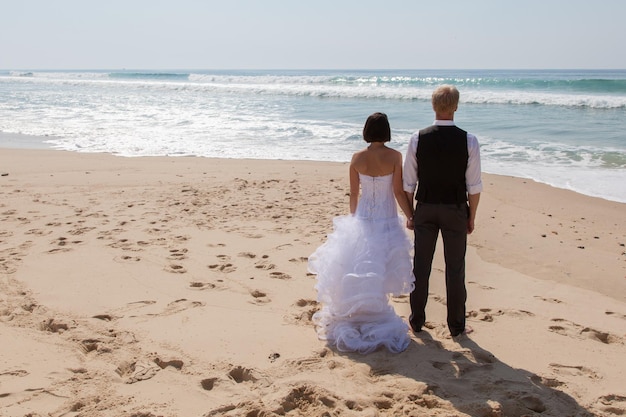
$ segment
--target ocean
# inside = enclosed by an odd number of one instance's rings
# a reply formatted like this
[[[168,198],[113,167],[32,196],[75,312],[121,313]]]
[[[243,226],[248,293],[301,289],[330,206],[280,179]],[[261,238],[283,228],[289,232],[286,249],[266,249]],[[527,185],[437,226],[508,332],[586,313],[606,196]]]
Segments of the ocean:
[[[392,127],[391,146],[405,153],[411,133],[430,124],[434,118],[430,103],[431,92],[439,83],[455,84],[461,92],[461,102],[454,118],[459,126],[477,136],[481,145],[483,172],[521,177],[605,199],[626,203],[626,70],[208,70],[136,71],[132,70],[70,71],[22,71],[0,70],[0,133],[12,135],[0,135],[0,147],[44,147],[79,152],[104,152],[126,157],[149,156],[185,156],[297,160],[349,161],[353,152],[364,147],[361,132],[367,116],[376,111],[387,113]]]

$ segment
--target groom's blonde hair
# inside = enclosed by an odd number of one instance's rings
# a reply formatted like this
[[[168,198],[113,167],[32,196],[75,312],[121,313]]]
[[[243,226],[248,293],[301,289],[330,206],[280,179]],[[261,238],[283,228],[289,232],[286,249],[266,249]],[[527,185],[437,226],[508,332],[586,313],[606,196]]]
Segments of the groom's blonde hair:
[[[442,85],[437,87],[432,94],[432,104],[433,110],[437,113],[447,113],[456,111],[459,102],[460,94],[456,87],[452,85]]]

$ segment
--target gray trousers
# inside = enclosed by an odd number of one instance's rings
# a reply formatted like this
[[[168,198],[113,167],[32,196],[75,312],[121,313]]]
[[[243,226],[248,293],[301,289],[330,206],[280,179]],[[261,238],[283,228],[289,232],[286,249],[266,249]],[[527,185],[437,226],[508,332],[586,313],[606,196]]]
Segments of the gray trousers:
[[[466,205],[446,204],[427,204],[418,202],[415,210],[414,219],[415,246],[414,261],[415,288],[410,295],[411,314],[409,319],[412,328],[416,331],[420,331],[426,320],[425,310],[428,298],[429,288],[429,281],[434,253],[439,232],[441,232],[444,248],[446,288],[447,322],[450,333],[455,336],[463,332],[465,328],[466,300],[467,296],[465,284],[465,261],[467,238],[468,209]]]

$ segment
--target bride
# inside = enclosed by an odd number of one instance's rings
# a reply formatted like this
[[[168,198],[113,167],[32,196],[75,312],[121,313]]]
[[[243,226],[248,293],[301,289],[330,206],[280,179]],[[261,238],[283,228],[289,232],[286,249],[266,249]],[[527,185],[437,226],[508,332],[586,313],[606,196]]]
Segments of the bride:
[[[413,213],[412,207],[402,187],[402,153],[385,146],[391,137],[390,127],[386,114],[375,113],[368,117],[363,130],[364,140],[369,143],[368,147],[354,154],[350,166],[350,215],[333,218],[334,229],[325,242],[309,257],[308,270],[317,275],[316,288],[322,307],[313,317],[318,337],[340,351],[368,353],[382,346],[395,353],[405,350],[409,345],[408,326],[395,312],[389,301],[389,295],[409,294],[415,285],[410,254],[412,244],[397,211],[397,203],[407,218],[411,220]]]

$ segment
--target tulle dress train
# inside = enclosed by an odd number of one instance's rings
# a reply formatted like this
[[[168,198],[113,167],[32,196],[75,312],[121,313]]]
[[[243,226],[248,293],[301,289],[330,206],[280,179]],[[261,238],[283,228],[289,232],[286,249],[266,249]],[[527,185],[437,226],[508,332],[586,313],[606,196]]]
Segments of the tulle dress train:
[[[412,244],[405,230],[404,222],[398,215],[396,203],[392,190],[392,175],[373,177],[360,174],[361,194],[355,215],[338,216],[333,219],[333,230],[322,245],[309,257],[308,267],[310,272],[317,274],[316,288],[322,308],[312,316],[319,338],[336,347],[339,351],[369,353],[382,346],[395,353],[405,350],[410,342],[407,323],[395,313],[394,309],[389,303],[390,295],[396,296],[410,293],[414,286],[411,255]]]

